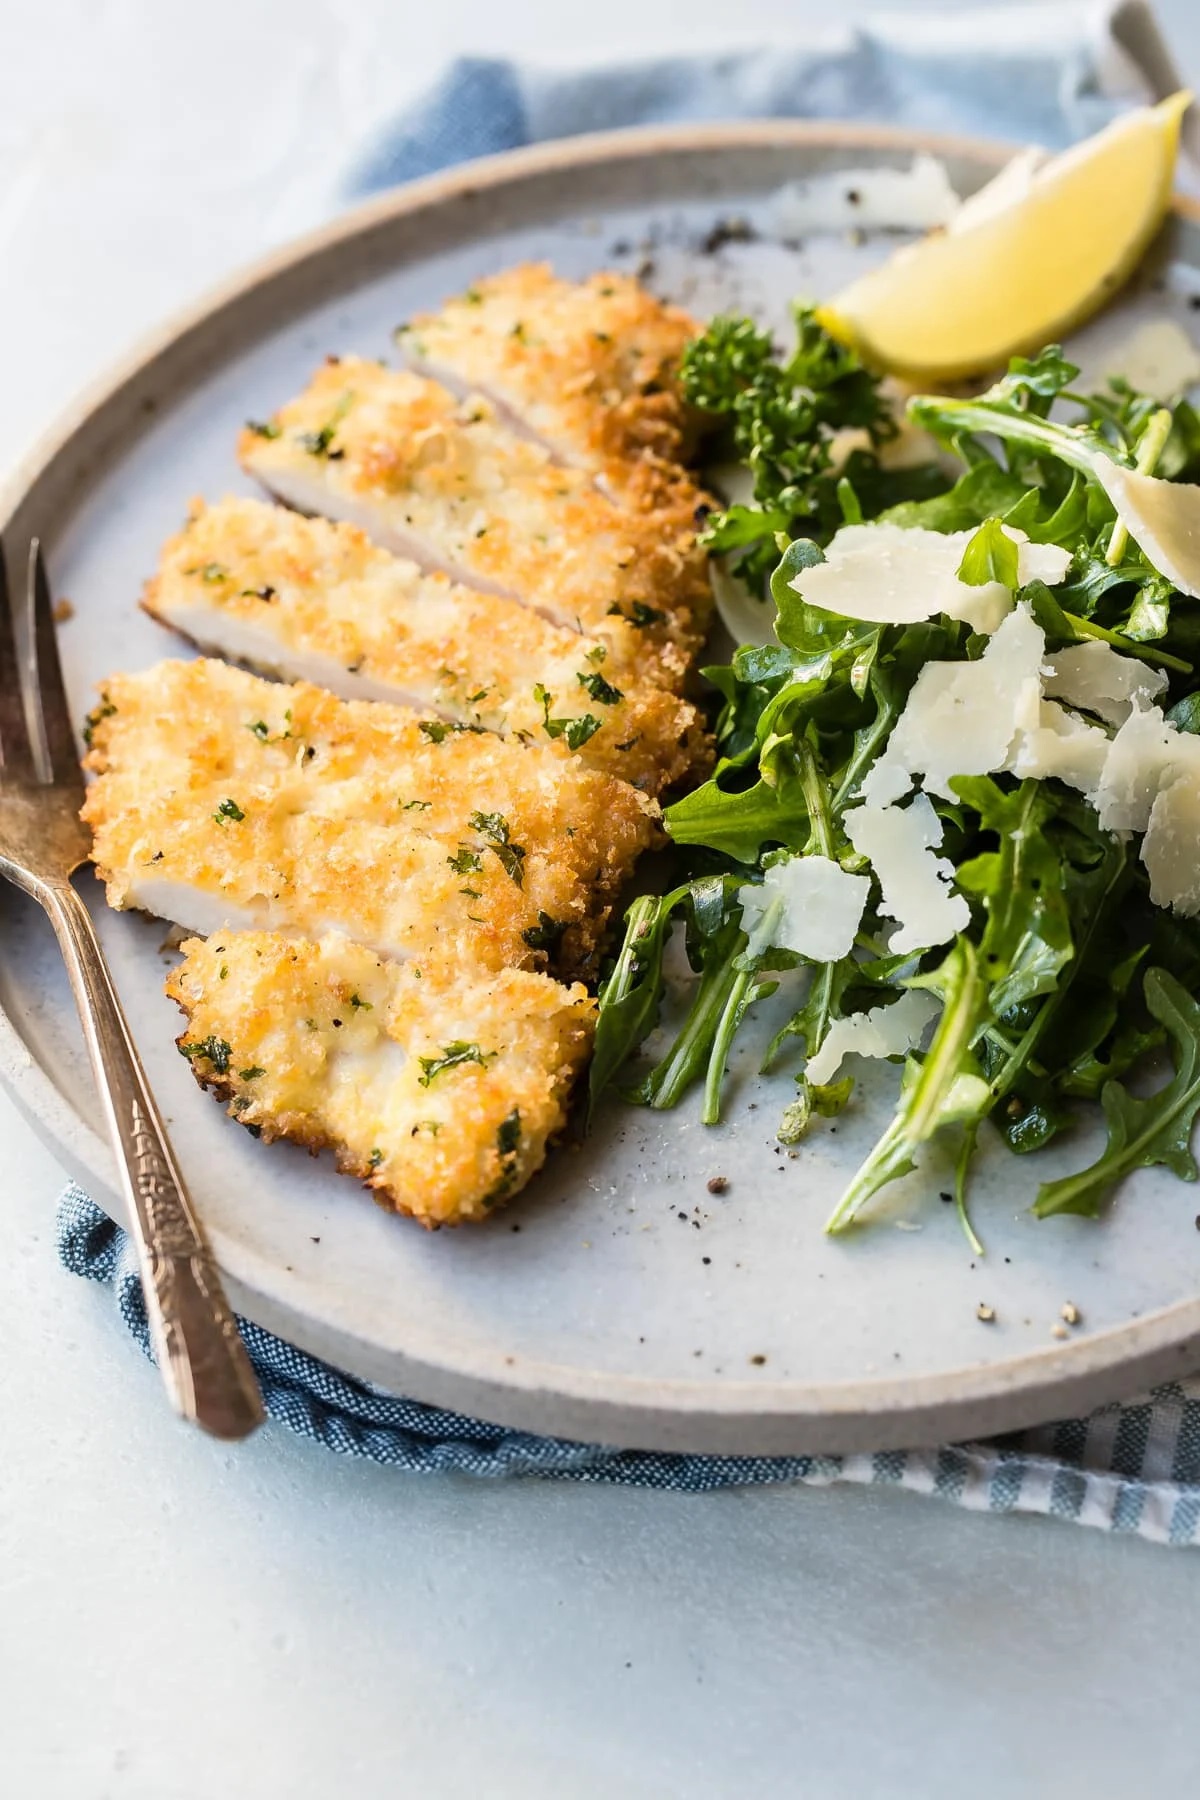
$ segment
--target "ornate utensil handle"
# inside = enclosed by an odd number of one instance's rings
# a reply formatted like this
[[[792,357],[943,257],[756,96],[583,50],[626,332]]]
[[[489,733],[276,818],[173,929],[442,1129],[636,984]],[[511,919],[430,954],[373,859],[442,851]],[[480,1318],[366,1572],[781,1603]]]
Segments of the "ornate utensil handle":
[[[218,1275],[185,1190],[86,907],[70,883],[47,884],[39,894],[54,927],[65,960],[117,1157],[141,1270],[151,1337],[160,1371],[176,1411],[220,1439],[238,1439],[251,1433],[265,1417],[258,1385]]]

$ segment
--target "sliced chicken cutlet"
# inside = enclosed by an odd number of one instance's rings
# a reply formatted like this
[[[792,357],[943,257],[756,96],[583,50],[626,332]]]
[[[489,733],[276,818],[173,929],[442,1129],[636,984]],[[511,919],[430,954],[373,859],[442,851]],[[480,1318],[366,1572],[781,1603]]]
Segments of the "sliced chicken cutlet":
[[[590,1049],[596,1005],[581,986],[567,988],[541,975],[510,969],[489,973],[426,962],[392,963],[340,935],[299,942],[271,933],[223,932],[184,944],[184,960],[169,976],[166,989],[188,1018],[179,1044],[200,1083],[213,1090],[236,1119],[267,1140],[286,1138],[312,1150],[333,1149],[340,1169],[364,1180],[380,1203],[432,1227],[484,1218],[519,1189],[544,1162],[548,1140],[563,1127],[571,1085]]]
[[[648,454],[664,464],[683,464],[693,452],[697,421],[683,400],[677,377],[684,348],[702,329],[686,312],[656,299],[627,274],[598,273],[580,282],[561,280],[544,264],[528,264],[480,281],[435,314],[422,315],[397,330],[396,341],[409,366],[464,394],[482,392],[498,406],[505,421],[546,447],[557,459],[587,470],[618,499],[629,480],[629,464]]]
[[[467,585],[521,601],[561,625],[605,641],[614,680],[637,679],[678,688],[704,636],[712,607],[705,557],[695,542],[699,492],[680,476],[667,479],[648,462],[638,466],[631,503],[621,508],[603,495],[584,471],[555,464],[545,450],[502,427],[492,404],[478,395],[463,401],[413,372],[354,358],[325,363],[302,395],[282,408],[271,421],[244,430],[239,449],[244,468],[280,499],[300,510],[360,525],[378,544]]]
[[[200,646],[278,676],[314,680],[340,696],[413,705],[457,724],[481,727],[551,747],[656,794],[707,766],[710,746],[694,707],[670,692],[643,682],[610,682],[606,644],[557,626],[516,602],[454,584],[376,546],[357,527],[302,517],[292,511],[251,499],[228,499],[211,508],[197,502],[185,529],[165,546],[157,573],[142,596],[146,610]]]
[[[489,967],[553,964],[570,972],[590,965],[612,906],[640,851],[658,838],[657,807],[642,793],[573,759],[377,703],[342,701],[316,687],[270,683],[221,662],[202,660],[113,677],[89,723],[88,768],[97,774],[82,811],[94,834],[94,860],[114,908],[137,907],[204,934],[223,925],[278,929],[314,936],[337,929],[384,955],[440,955]]]

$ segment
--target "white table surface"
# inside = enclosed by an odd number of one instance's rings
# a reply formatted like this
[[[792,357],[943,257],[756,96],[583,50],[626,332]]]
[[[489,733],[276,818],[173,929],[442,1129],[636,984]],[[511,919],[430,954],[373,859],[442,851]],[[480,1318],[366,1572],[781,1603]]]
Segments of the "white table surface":
[[[559,1800],[807,1796],[1099,1796],[1194,1789],[1197,1558],[1044,1521],[980,1517],[906,1494],[846,1489],[686,1495],[408,1477],[333,1457],[272,1426],[238,1451],[216,1446],[174,1424],[103,1294],[59,1272],[50,1218],[62,1172],[0,1096],[6,1234],[0,1287],[0,1791],[23,1800],[325,1800],[325,1796]],[[517,51],[559,61],[679,48],[744,43],[830,16],[813,0],[611,0],[591,10],[534,0],[444,0],[424,9],[402,0],[45,0],[37,6],[0,7],[0,465],[10,463],[78,388],[154,320],[241,261],[318,218],[351,147],[453,53]],[[1200,13],[1191,0],[1159,6],[1185,70],[1200,79]]]

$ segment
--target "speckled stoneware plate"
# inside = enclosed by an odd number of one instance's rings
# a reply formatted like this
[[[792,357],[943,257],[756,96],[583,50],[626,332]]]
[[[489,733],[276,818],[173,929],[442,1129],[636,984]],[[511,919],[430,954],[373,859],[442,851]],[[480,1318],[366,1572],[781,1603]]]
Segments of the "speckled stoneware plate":
[[[745,1453],[882,1448],[988,1433],[1079,1410],[1200,1361],[1200,1249],[1196,1192],[1154,1171],[1130,1181],[1104,1222],[1034,1221],[1027,1209],[1038,1179],[1063,1167],[1054,1154],[1026,1163],[997,1148],[983,1160],[974,1207],[988,1257],[973,1261],[939,1192],[947,1183],[936,1163],[888,1191],[863,1227],[832,1241],[820,1229],[832,1201],[884,1121],[897,1072],[874,1072],[859,1104],[789,1157],[773,1138],[791,1076],[759,1081],[747,1056],[735,1067],[725,1126],[704,1130],[692,1105],[662,1116],[613,1105],[585,1145],[558,1150],[541,1178],[488,1227],[432,1235],[378,1210],[364,1192],[296,1149],[256,1144],[199,1091],[173,1045],[179,1017],[162,993],[161,924],[106,912],[96,883],[82,877],[183,1166],[239,1310],[339,1365],[394,1390],[536,1431],[630,1446]],[[990,145],[927,142],[867,129],[777,123],[628,133],[519,152],[423,182],[373,203],[263,263],[178,321],[65,420],[23,468],[0,506],[0,528],[14,550],[38,533],[75,615],[61,632],[69,690],[81,719],[100,677],[181,651],[135,607],[140,585],[191,496],[242,488],[232,449],[242,420],[270,412],[328,351],[388,355],[390,327],[489,272],[526,258],[548,258],[568,276],[607,266],[642,268],[650,285],[704,313],[733,306],[780,318],[789,294],[828,292],[896,241],[884,231],[795,231],[796,208],[778,202],[785,184],[846,170],[849,188],[866,168],[907,167],[918,149],[941,155],[959,192],[971,192],[1005,155]],[[114,1175],[66,984],[41,917],[8,888],[0,894],[0,1067],[20,1106],[100,1202],[115,1208]],[[1091,358],[1135,316],[1171,312],[1186,321],[1200,285],[1200,224],[1181,206],[1139,288],[1082,341]],[[1051,1333],[1069,1299],[1083,1320],[1065,1343]]]

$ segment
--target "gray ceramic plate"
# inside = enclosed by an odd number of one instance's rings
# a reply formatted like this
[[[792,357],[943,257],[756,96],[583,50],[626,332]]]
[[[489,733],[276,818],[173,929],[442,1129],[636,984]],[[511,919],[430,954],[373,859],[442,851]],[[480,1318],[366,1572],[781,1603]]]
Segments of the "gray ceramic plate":
[[[1078,1409],[1180,1371],[1200,1348],[1200,1245],[1194,1192],[1154,1172],[1132,1181],[1104,1223],[1035,1222],[1026,1210],[1037,1179],[1063,1165],[1051,1155],[1034,1167],[995,1148],[984,1163],[974,1209],[989,1252],[978,1265],[964,1249],[936,1162],[891,1191],[863,1229],[832,1242],[819,1229],[833,1199],[884,1120],[897,1073],[877,1070],[857,1107],[789,1157],[772,1135],[791,1080],[758,1081],[748,1059],[736,1066],[726,1126],[703,1130],[692,1107],[661,1116],[614,1106],[585,1146],[559,1150],[538,1182],[488,1228],[429,1235],[381,1212],[324,1160],[254,1143],[198,1092],[173,1046],[178,1016],[162,994],[161,925],[108,914],[96,898],[100,928],[189,1182],[240,1310],[340,1365],[391,1389],[540,1432],[652,1448],[754,1452],[883,1448],[996,1431]],[[800,244],[779,242],[778,190],[801,177],[909,164],[916,149],[935,148],[964,194],[993,170],[1001,153],[985,145],[933,144],[864,129],[775,124],[624,134],[513,154],[413,186],[274,256],[177,323],[64,422],[21,472],[0,507],[0,528],[13,547],[38,532],[76,615],[61,633],[69,687],[81,717],[99,677],[180,651],[135,608],[140,584],[191,495],[241,487],[231,448],[242,419],[271,411],[328,350],[387,354],[390,326],[479,276],[527,257],[549,258],[566,274],[649,263],[648,281],[703,312],[733,305],[778,317],[788,294],[827,292],[888,247],[885,234],[809,233]],[[20,1106],[100,1202],[115,1207],[113,1173],[65,982],[42,920],[9,890],[0,895],[0,1067]],[[1200,290],[1200,226],[1177,216],[1151,276],[1083,346],[1091,355],[1134,314],[1189,313],[1188,296]],[[753,222],[758,238],[713,245],[713,227],[732,216]],[[1067,1343],[1050,1336],[1067,1299],[1084,1321]],[[977,1321],[980,1301],[996,1309],[992,1325]]]

